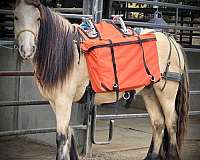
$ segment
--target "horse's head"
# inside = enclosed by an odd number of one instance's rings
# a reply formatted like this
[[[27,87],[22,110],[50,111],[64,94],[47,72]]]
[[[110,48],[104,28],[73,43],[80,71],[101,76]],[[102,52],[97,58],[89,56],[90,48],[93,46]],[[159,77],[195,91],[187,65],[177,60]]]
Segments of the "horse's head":
[[[15,30],[14,28],[15,33],[15,37],[18,42],[19,46],[19,52],[22,58],[27,59],[31,59],[34,57],[36,50],[36,46],[37,40],[40,24],[40,12],[38,8],[40,4],[40,1],[38,0],[17,0],[16,7],[14,11],[14,24]]]

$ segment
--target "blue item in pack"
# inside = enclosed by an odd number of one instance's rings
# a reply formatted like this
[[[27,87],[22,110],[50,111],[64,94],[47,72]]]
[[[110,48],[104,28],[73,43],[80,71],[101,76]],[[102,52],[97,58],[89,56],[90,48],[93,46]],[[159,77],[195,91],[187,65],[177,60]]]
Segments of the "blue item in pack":
[[[84,30],[89,30],[90,28],[90,27],[87,22],[83,22],[80,24],[80,28]]]

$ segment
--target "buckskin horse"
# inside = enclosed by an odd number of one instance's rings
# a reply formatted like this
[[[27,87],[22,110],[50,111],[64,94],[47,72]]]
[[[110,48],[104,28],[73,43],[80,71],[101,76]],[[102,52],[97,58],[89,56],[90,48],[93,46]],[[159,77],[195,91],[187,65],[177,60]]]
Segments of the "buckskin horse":
[[[32,62],[35,74],[35,79],[41,93],[49,102],[56,116],[57,132],[56,136],[57,148],[57,160],[61,160],[78,159],[78,155],[75,148],[73,135],[69,126],[69,122],[71,114],[72,103],[79,101],[82,97],[89,83],[88,71],[84,54],[79,55],[78,48],[74,40],[74,35],[77,31],[77,28],[64,18],[60,16],[41,4],[40,0],[17,0],[14,15],[15,37],[18,41],[19,48],[19,52],[22,58],[30,60]],[[141,87],[136,90],[136,94],[140,92],[144,100],[148,113],[149,113],[152,126],[152,138],[149,150],[145,159],[150,160],[157,159],[165,159],[169,160],[180,159],[180,152],[187,124],[189,107],[188,78],[187,68],[182,48],[172,37],[156,31],[157,47],[161,74],[166,72],[166,67],[169,72],[178,74],[182,77],[180,81],[175,81],[167,78],[163,78],[158,82],[148,87]],[[95,95],[95,104],[110,103],[116,101],[116,95],[113,91],[108,93],[100,93]],[[124,92],[119,92],[119,98],[123,96]]]

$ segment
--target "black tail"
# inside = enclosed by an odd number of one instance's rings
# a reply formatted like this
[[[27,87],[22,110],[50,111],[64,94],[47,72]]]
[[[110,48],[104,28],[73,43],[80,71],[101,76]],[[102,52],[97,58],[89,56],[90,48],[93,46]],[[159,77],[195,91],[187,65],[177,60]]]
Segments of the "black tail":
[[[176,133],[178,149],[181,150],[181,147],[184,140],[185,133],[187,128],[188,118],[188,114],[190,106],[189,88],[188,74],[187,70],[187,66],[185,66],[183,75],[182,82],[180,82],[180,83],[176,99],[176,110],[178,118],[177,123],[177,135]]]

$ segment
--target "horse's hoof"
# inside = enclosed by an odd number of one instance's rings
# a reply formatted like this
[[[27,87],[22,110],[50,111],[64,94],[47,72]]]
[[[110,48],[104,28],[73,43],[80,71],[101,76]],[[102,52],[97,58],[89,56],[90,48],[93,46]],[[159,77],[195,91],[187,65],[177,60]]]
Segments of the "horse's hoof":
[[[149,155],[143,160],[162,160],[162,159],[159,154],[155,153],[151,153],[151,155]]]
[[[167,158],[165,159],[170,160],[181,160],[179,156],[167,156]]]
[[[179,157],[178,151],[176,145],[170,144],[167,155],[167,158],[165,159],[170,160],[181,160],[180,155]]]

